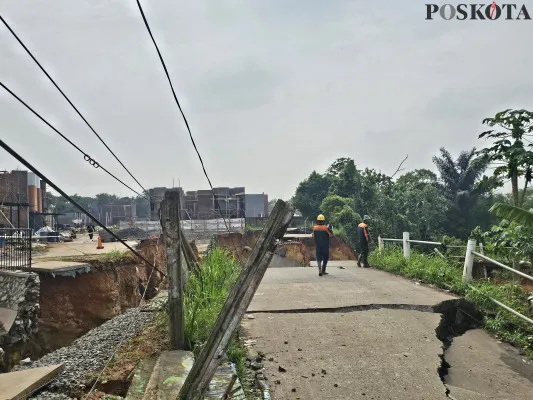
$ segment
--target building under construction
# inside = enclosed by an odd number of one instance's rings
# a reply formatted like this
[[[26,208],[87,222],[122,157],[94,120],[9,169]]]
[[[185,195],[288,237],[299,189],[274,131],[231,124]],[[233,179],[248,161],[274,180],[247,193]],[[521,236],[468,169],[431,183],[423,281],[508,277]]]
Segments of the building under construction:
[[[206,220],[220,218],[233,219],[231,218],[268,217],[268,195],[264,194],[245,194],[245,187],[218,187],[213,190],[201,190],[184,192],[182,188],[175,188],[171,189],[163,188],[155,188],[150,190],[151,204],[151,220],[158,220],[160,203],[163,200],[165,191],[170,190],[174,190],[180,192],[181,210],[181,218],[191,220]]]
[[[18,228],[30,228],[37,229],[43,226],[45,216],[49,215],[46,211],[47,209],[46,198],[46,183],[33,173],[26,171],[15,170],[10,172],[6,171],[0,171],[0,227],[7,228],[13,227]]]

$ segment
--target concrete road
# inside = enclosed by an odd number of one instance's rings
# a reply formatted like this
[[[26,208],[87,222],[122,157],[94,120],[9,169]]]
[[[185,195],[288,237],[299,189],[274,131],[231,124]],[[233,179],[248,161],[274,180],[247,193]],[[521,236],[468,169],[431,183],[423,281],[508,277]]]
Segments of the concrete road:
[[[109,242],[103,243],[104,249],[97,249],[97,235],[91,241],[88,237],[88,235],[78,235],[78,238],[71,242],[47,243],[48,247],[48,251],[40,253],[35,251],[31,256],[35,259],[57,258],[75,256],[101,254],[116,251],[129,251],[121,242]],[[126,241],[127,244],[134,248],[137,245],[138,241]]]
[[[504,351],[496,341],[484,333],[486,342],[480,341],[469,353],[460,346],[471,346],[471,342],[462,343],[457,337],[449,350],[452,357],[449,361],[435,330],[441,321],[441,314],[434,313],[431,306],[455,298],[448,294],[377,270],[353,267],[349,261],[329,268],[330,276],[319,277],[316,268],[272,268],[268,270],[248,311],[253,317],[243,319],[243,330],[254,350],[266,353],[265,372],[273,400],[292,399],[310,400],[373,399],[437,400],[450,398],[458,400],[495,399],[531,399],[533,391],[533,372],[517,353]],[[451,365],[449,376],[439,374],[443,358]],[[524,364],[526,369],[517,372],[517,364]],[[484,365],[483,373],[477,370],[478,365]],[[509,397],[487,397],[505,394]],[[494,365],[493,370],[487,375],[490,365]],[[507,358],[502,358],[502,350]]]

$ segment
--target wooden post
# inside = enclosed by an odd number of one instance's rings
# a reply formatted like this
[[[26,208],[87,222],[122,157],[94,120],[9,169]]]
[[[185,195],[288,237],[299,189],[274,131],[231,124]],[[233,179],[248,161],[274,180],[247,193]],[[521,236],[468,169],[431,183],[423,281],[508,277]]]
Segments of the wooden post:
[[[274,254],[276,246],[276,240],[281,240],[294,214],[294,208],[281,200],[278,200],[269,220],[257,241],[239,277],[223,307],[212,330],[209,338],[195,362],[184,383],[178,396],[178,400],[201,400],[220,362],[221,358],[247,309],[248,308]]]
[[[381,253],[383,250],[383,240],[380,235],[379,237],[378,235],[378,248]]]
[[[182,247],[183,257],[187,265],[189,271],[195,272],[199,270],[199,262],[189,243],[185,238],[183,230],[181,230],[181,238],[184,238],[181,242]]]
[[[410,247],[409,236],[409,232],[403,232],[403,250],[404,258],[407,260],[409,260],[410,256]]]
[[[475,251],[476,247],[476,240],[474,239],[469,239],[467,245],[463,273],[463,281],[471,281],[473,278],[472,274],[473,268],[474,256],[471,251]]]
[[[171,348],[175,350],[185,350],[183,299],[183,278],[181,265],[180,226],[179,216],[180,204],[179,193],[174,191],[167,191],[161,205],[161,224],[165,241],[167,265],[167,272],[169,283],[169,312],[170,340]]]

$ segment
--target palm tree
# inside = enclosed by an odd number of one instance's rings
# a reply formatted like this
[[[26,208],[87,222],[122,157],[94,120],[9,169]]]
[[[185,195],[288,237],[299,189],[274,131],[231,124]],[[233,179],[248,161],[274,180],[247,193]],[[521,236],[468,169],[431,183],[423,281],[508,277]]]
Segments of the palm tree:
[[[433,157],[433,161],[439,171],[440,177],[439,181],[443,195],[447,198],[450,204],[449,221],[448,233],[463,236],[468,234],[470,215],[473,209],[481,196],[491,191],[494,183],[489,179],[485,177],[481,179],[488,165],[486,159],[478,156],[475,148],[469,151],[462,151],[455,161],[452,156],[445,148],[440,148],[440,156]]]

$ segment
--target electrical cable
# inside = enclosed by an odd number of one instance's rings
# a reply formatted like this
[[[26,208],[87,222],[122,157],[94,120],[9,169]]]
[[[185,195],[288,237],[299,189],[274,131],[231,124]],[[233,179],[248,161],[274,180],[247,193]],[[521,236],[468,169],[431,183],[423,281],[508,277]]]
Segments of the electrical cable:
[[[154,45],[162,65],[175,101],[181,114],[189,134],[190,139],[198,157],[200,161],[204,174],[207,179],[212,192],[213,192],[214,200],[220,212],[221,209],[211,181],[208,175],[203,161],[195,142],[187,119],[183,111],[178,99],[175,91],[167,68],[161,53],[153,35],[142,7],[139,0],[136,0],[137,4],[146,28],[149,34]],[[231,232],[226,221],[225,217],[221,214],[225,225],[228,232]]]
[[[120,164],[142,189],[145,194],[147,191],[110,148],[92,126],[81,113],[78,109],[66,95],[51,76],[48,73],[22,41],[3,17],[0,14],[0,19],[15,38],[37,65],[41,70],[48,78],[65,99],[76,112],[89,128],[97,137],[100,141]]]
[[[86,210],[62,190],[40,172],[36,168],[2,140],[0,138],[0,147],[4,148],[4,149],[27,168],[37,175],[72,204],[93,220],[107,232],[126,247],[143,261],[154,268],[156,267],[151,263],[143,256],[129,245],[103,224],[94,216],[90,212]],[[168,275],[156,268],[156,270],[166,277]]]
[[[2,87],[17,100],[22,104],[43,122],[58,134],[72,146],[80,152],[84,157],[85,161],[86,161],[95,168],[99,168],[108,174],[120,183],[135,193],[140,196],[146,196],[146,194],[142,194],[132,188],[101,165],[78,146],[68,138],[52,125],[31,107],[5,85],[4,83],[0,82],[0,86]]]

